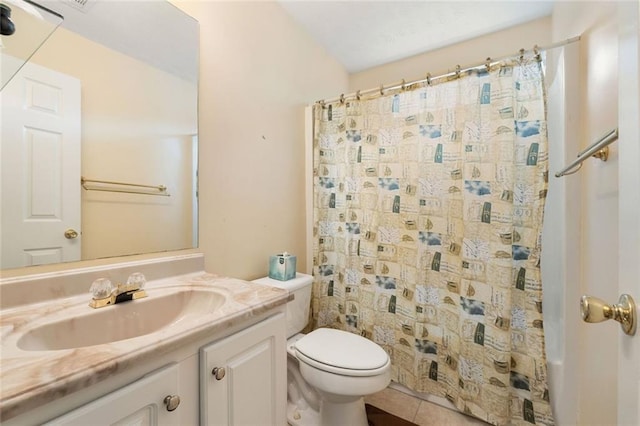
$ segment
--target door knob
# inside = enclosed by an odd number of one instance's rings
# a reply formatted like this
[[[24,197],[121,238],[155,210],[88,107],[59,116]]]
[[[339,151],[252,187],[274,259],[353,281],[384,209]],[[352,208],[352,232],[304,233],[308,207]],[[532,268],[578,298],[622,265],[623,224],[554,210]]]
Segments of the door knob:
[[[582,296],[580,303],[582,318],[585,322],[592,323],[602,322],[606,320],[613,319],[619,322],[624,332],[629,335],[634,335],[636,328],[636,306],[632,297],[626,293],[620,296],[618,304],[610,305],[598,298],[586,295]]]
[[[65,238],[69,239],[73,239],[77,238],[79,234],[78,233],[76,230],[69,228],[71,229],[67,229],[64,233]]]

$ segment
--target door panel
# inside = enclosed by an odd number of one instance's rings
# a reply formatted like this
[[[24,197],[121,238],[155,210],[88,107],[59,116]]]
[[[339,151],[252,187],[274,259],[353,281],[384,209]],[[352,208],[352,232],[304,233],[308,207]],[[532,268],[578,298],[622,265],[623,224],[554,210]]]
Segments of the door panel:
[[[67,239],[64,234],[67,229],[80,230],[80,82],[73,77],[56,72],[28,62],[1,93],[2,103],[2,236],[1,269],[77,260],[81,258],[81,238]]]
[[[279,314],[244,330],[202,348],[200,352],[201,360],[201,425],[275,425],[286,424],[286,358],[284,332],[284,314]],[[214,369],[225,369],[223,374],[213,374]]]
[[[619,152],[619,254],[618,272],[619,278],[618,289],[620,294],[625,293],[630,294],[638,305],[640,301],[640,111],[640,10],[638,2],[620,2],[618,16],[620,24],[619,41],[619,127],[620,137],[618,142]],[[619,332],[618,381],[618,425],[640,425],[640,326],[633,337]]]

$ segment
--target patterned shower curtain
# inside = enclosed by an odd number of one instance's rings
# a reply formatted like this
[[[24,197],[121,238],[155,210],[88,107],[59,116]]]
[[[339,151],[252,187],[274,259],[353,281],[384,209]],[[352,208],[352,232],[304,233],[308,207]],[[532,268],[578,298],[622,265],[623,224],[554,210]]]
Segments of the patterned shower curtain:
[[[553,424],[549,400],[543,330],[540,261],[542,218],[547,189],[548,161],[545,96],[541,63],[533,58],[518,58],[487,69],[466,72],[444,83],[416,85],[370,98],[317,105],[314,110],[314,281],[312,305],[313,327],[334,327],[362,335],[381,345],[392,358],[392,379],[414,391],[444,397],[462,411],[493,424]]]

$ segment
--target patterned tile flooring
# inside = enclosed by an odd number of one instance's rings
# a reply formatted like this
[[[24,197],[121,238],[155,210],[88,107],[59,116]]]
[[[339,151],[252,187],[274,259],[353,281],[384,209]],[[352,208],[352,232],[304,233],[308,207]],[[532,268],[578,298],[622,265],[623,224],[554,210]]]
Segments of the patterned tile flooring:
[[[419,426],[452,426],[489,425],[480,420],[463,414],[457,411],[446,408],[428,401],[425,401],[389,387],[384,390],[375,394],[365,397],[365,402],[388,412],[396,416],[412,422]]]

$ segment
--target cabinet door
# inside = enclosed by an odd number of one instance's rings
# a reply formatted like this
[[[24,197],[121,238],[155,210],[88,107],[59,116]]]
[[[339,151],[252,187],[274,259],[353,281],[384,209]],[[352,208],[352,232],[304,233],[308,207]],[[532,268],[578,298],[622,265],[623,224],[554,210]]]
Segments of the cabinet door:
[[[281,313],[262,322],[226,338],[213,343],[201,349],[201,425],[265,426],[272,425],[286,425],[286,347],[284,314]],[[217,378],[212,372],[214,368],[224,368],[224,377],[219,373]]]
[[[134,425],[138,426],[153,425],[181,425],[180,416],[180,407],[172,411],[168,411],[164,403],[165,397],[175,394],[178,388],[178,367],[175,363],[135,382],[68,413],[46,424],[53,425],[85,426],[89,425],[96,426],[102,425],[119,426]]]

